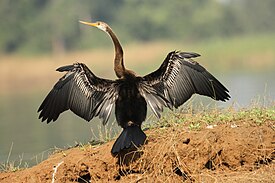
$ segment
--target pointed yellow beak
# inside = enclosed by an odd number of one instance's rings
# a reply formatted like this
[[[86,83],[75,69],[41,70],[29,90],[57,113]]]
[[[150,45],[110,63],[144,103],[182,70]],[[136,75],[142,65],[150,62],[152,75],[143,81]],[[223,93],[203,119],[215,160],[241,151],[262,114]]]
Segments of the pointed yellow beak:
[[[79,21],[80,23],[91,26],[97,27],[97,23],[92,23],[83,21]]]

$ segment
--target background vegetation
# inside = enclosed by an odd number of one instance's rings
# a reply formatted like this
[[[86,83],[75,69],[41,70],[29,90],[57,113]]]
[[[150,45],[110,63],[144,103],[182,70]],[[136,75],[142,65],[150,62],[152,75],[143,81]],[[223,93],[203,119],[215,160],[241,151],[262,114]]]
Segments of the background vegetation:
[[[99,20],[108,22],[119,35],[120,39],[124,42],[166,40],[170,40],[178,42],[196,42],[211,38],[224,37],[232,37],[238,35],[269,33],[275,31],[275,13],[274,9],[275,5],[275,1],[271,0],[265,0],[260,2],[257,0],[201,0],[185,1],[173,0],[169,1],[149,0],[119,0],[115,1],[111,0],[84,0],[80,1],[68,0],[1,0],[0,5],[0,17],[3,19],[0,22],[0,52],[5,53],[26,53],[30,54],[39,53],[57,53],[74,50],[86,49],[95,46],[101,46],[109,45],[109,40],[98,38],[99,32],[97,31],[91,32],[90,29],[82,29],[83,25],[78,24],[78,20],[94,21]]]

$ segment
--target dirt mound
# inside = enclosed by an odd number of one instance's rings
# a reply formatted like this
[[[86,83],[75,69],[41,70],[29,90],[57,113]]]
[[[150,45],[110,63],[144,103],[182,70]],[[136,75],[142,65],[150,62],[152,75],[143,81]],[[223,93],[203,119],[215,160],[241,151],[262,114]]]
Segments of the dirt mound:
[[[246,121],[240,121],[233,124],[221,124],[223,125],[205,127],[198,131],[191,131],[183,125],[175,125],[146,131],[148,138],[148,142],[141,150],[131,153],[127,153],[119,158],[112,157],[110,153],[113,141],[99,146],[92,146],[88,145],[62,151],[54,154],[41,163],[31,168],[14,172],[0,174],[0,182],[52,182],[54,176],[56,182],[132,182],[178,182],[182,181],[191,182],[275,182],[275,137],[274,126],[264,125],[259,126],[253,125]]]

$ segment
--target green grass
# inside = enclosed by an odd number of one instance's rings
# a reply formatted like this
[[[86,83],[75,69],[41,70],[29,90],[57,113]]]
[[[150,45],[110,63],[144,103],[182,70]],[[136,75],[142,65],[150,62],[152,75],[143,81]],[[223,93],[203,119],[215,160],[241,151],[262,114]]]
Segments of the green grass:
[[[149,130],[147,129],[166,128],[173,126],[181,126],[186,127],[190,130],[200,130],[200,129],[223,124],[240,125],[267,125],[271,127],[271,128],[275,130],[275,106],[264,107],[258,106],[254,106],[249,108],[245,108],[238,110],[234,110],[236,109],[230,107],[225,109],[207,109],[203,107],[194,109],[189,106],[178,111],[170,112],[166,114],[159,120],[153,123],[148,124],[144,125],[144,129]]]
[[[234,71],[238,70],[249,71],[272,70],[275,65],[275,54],[274,50],[275,46],[275,33],[270,33],[272,34],[246,35],[230,38],[222,38],[212,39],[205,41],[192,45],[187,49],[192,49],[193,51],[201,53],[202,57],[201,59],[210,67],[218,70],[225,71]]]
[[[273,41],[275,38],[275,34],[260,34],[258,35],[244,35],[231,38],[223,38],[213,39],[199,43],[195,46],[200,46],[204,53],[210,53],[214,55],[214,53],[216,53],[215,55],[221,55],[226,57],[230,57],[233,52],[235,56],[239,56],[251,54],[256,52],[260,52],[265,50],[270,51],[275,46],[275,42]]]
[[[227,72],[250,72],[273,71],[275,67],[275,54],[274,50],[275,46],[275,36],[274,32],[269,34],[255,35],[244,35],[236,37],[224,38],[213,38],[199,42],[162,42],[151,44],[146,44],[142,45],[142,43],[136,44],[137,55],[146,55],[141,57],[134,57],[126,60],[126,63],[133,62],[134,69],[139,73],[145,74],[150,72],[158,67],[169,51],[176,50],[195,52],[201,54],[201,57],[194,59],[210,70],[213,71],[222,73]],[[148,58],[153,58],[144,64],[139,64]],[[125,49],[126,57],[129,52]],[[148,51],[151,55],[147,55]]]

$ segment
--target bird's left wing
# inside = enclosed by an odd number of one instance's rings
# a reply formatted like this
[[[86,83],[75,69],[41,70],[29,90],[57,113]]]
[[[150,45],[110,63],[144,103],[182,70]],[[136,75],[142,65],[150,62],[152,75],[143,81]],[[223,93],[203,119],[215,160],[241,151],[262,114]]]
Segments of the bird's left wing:
[[[213,98],[213,99],[218,100],[224,101],[230,98],[228,91],[218,80],[203,67],[198,63],[191,59],[200,56],[199,54],[190,52],[183,52],[173,51],[168,54],[166,58],[163,62],[161,66],[155,71],[143,77],[140,86],[140,91],[146,99],[150,106],[153,111],[158,111],[159,114],[162,110],[161,106],[165,106],[158,101],[164,101],[166,106],[171,107],[172,106],[177,107],[181,105],[191,97],[195,93]],[[155,105],[150,105],[150,103],[155,103]],[[146,94],[150,98],[146,98]],[[150,88],[150,92],[147,88]],[[159,99],[156,103],[156,99]]]
[[[47,120],[47,123],[54,121],[58,118],[61,113],[69,109],[82,118],[89,121],[94,117],[99,116],[103,121],[103,125],[107,122],[117,97],[116,83],[113,81],[100,78],[94,75],[88,68],[85,64],[79,63],[74,63],[76,64],[61,67],[56,70],[62,72],[67,72],[54,86],[42,103],[38,110],[40,113],[39,118],[42,118],[42,122],[43,121]]]

